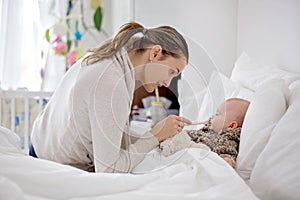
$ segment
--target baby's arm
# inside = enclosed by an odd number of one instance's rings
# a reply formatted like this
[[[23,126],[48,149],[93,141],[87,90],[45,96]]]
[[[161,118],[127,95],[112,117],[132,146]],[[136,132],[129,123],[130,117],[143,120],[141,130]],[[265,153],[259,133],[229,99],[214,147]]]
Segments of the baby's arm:
[[[185,131],[181,131],[181,132],[172,137],[167,139],[161,143],[160,142],[160,147],[161,153],[165,156],[169,156],[177,152],[178,151],[183,149],[189,147],[191,143],[191,139],[190,138],[186,133]]]
[[[161,143],[160,144],[160,149],[162,154],[167,157],[183,149],[191,147],[192,148],[199,148],[210,149],[204,144],[200,143],[196,143],[192,141],[190,137],[186,132],[187,131],[181,131],[181,132],[172,137],[167,139]]]

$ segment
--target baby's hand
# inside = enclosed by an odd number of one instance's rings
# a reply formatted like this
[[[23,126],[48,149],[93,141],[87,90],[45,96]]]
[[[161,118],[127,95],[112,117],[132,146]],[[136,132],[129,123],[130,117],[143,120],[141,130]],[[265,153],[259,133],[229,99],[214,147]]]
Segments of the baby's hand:
[[[193,142],[186,132],[187,131],[181,131],[180,133],[172,137],[167,139],[160,144],[160,148],[162,155],[166,156],[166,157],[171,155],[183,149],[188,148],[199,148],[210,151],[209,150],[211,149],[208,146],[202,143],[197,143]]]
[[[234,167],[234,164],[232,160],[231,159],[231,158],[224,156],[225,157],[221,157],[231,166]]]
[[[182,149],[190,147],[192,142],[189,136],[183,131],[170,138],[169,138],[164,141],[160,144],[160,148],[162,155],[166,156],[166,157],[171,155]]]

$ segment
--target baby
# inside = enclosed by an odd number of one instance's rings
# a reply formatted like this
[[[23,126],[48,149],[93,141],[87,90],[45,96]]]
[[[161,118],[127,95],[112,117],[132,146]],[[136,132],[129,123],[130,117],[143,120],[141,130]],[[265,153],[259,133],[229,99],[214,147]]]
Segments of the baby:
[[[209,147],[211,150],[219,155],[227,162],[233,167],[235,167],[236,160],[238,153],[240,137],[241,128],[243,124],[244,118],[248,109],[250,102],[246,100],[238,98],[232,98],[223,102],[218,108],[215,114],[209,120],[204,123],[204,127],[197,130],[191,130],[183,131],[172,138],[166,140],[160,144],[160,149],[162,150],[162,154],[166,156],[170,155],[184,148],[189,147]]]

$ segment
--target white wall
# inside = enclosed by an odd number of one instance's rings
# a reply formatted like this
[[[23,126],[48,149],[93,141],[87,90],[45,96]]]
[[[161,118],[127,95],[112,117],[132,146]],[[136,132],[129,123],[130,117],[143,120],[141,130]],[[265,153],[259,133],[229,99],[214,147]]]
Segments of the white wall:
[[[130,21],[130,0],[108,0],[111,2],[112,10],[111,10],[113,14],[112,19],[112,32],[115,34],[121,26],[125,23]]]
[[[123,23],[130,21],[131,17],[147,27],[154,27],[160,25],[172,25],[185,35],[190,37],[203,46],[221,71],[229,76],[235,61],[241,52],[245,51],[259,63],[271,65],[287,69],[293,71],[300,72],[300,11],[300,0],[196,0],[125,0],[121,3],[117,0],[112,0],[112,21],[111,32],[115,33]],[[130,4],[134,4],[134,9],[131,9]]]
[[[190,37],[203,46],[222,72],[228,75],[233,67],[233,64],[236,58],[236,43],[237,31],[236,27],[237,21],[237,0],[175,0],[177,1],[171,0],[135,0],[135,20],[143,24],[148,27],[154,27],[160,25],[169,25],[173,26],[183,34]]]
[[[244,51],[259,63],[284,68],[291,71],[300,72],[300,0],[239,0],[238,5],[238,40],[237,55]]]
[[[228,75],[230,74],[234,62],[236,58],[237,16],[237,0],[175,0],[177,1],[171,0],[126,0],[122,1],[116,0],[111,0],[112,22],[112,32],[115,33],[122,24],[128,22],[133,19],[141,23],[147,27],[155,27],[159,25],[169,25],[173,26],[182,33],[187,36],[188,36],[204,46],[209,54],[221,71]],[[131,4],[135,5],[133,10]]]

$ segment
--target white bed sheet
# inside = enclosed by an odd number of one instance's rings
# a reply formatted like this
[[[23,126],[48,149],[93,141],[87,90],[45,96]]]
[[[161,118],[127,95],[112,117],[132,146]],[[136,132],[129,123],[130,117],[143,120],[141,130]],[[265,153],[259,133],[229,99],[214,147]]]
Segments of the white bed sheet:
[[[72,167],[41,159],[36,159],[21,153],[15,144],[10,144],[18,141],[13,138],[6,139],[8,134],[1,132],[0,143],[0,199],[124,199],[173,199],[257,199],[250,189],[230,166],[217,155],[213,153],[200,149],[195,149],[183,150],[169,157],[163,157],[155,150],[149,153],[141,164],[135,169],[134,174],[126,174],[88,173]],[[147,171],[147,173],[142,174],[140,173]]]
[[[202,95],[194,95],[201,106],[197,121],[204,120],[213,113],[217,107],[225,99],[233,97],[244,98],[252,102],[246,116],[241,134],[240,149],[237,161],[237,170],[260,199],[300,199],[299,182],[300,184],[300,171],[298,170],[300,166],[299,120],[300,104],[299,98],[300,84],[300,74],[284,70],[285,67],[280,68],[256,63],[249,55],[243,53],[236,62],[230,78],[219,72],[213,72],[209,81],[207,89],[203,89],[197,93]],[[195,109],[193,105],[185,104],[181,109],[185,113],[193,113]],[[179,95],[179,98],[184,98],[179,102],[184,102],[185,98]]]

